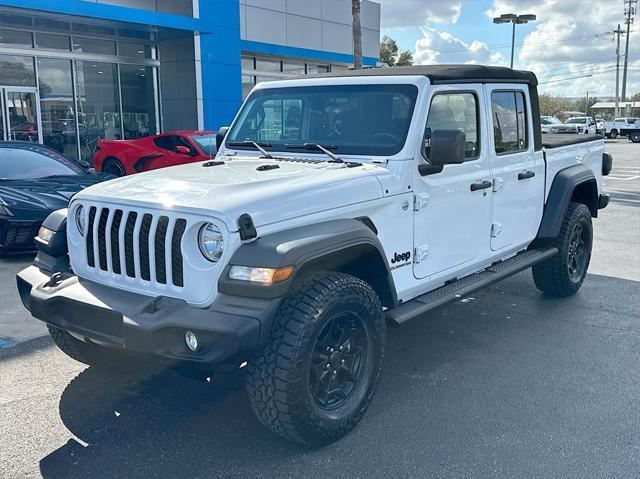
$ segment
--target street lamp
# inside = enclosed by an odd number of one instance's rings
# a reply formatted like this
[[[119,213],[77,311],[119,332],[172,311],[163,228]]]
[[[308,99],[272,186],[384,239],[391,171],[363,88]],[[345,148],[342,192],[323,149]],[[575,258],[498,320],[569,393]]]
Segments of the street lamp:
[[[513,24],[512,33],[511,61],[511,68],[513,68],[514,59],[515,39],[515,30],[516,24],[525,24],[531,21],[536,21],[536,15],[532,14],[519,15],[513,14],[504,14],[499,17],[493,18],[493,23],[498,24],[511,23]]]

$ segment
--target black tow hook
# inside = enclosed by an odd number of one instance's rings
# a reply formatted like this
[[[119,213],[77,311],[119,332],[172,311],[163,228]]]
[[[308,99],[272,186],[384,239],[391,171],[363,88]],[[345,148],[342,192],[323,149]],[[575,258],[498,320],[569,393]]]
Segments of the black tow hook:
[[[57,285],[63,280],[63,276],[61,272],[56,272],[51,276],[49,280],[45,285],[45,286],[49,287],[53,287]]]

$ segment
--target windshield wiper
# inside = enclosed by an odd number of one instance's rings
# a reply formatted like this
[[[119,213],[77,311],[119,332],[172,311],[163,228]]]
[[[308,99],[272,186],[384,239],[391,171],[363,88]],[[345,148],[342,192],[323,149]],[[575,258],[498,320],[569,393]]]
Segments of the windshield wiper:
[[[228,142],[227,145],[232,147],[235,146],[252,146],[256,149],[262,154],[264,158],[273,159],[273,156],[262,147],[270,147],[273,145],[270,143],[259,143],[252,140],[246,140],[242,141]]]
[[[330,151],[329,149],[336,149],[336,146],[330,145],[323,146],[319,144],[311,143],[305,143],[303,144],[285,144],[285,148],[298,149],[317,150],[321,151],[331,158],[330,162],[337,163],[344,163],[344,160]]]

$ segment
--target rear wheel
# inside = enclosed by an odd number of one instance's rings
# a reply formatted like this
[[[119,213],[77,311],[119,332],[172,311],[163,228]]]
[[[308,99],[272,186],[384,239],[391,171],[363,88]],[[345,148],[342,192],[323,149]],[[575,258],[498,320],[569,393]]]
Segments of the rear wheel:
[[[591,256],[592,242],[592,226],[590,210],[585,204],[571,202],[567,209],[559,235],[551,245],[558,247],[558,254],[552,258],[532,267],[534,281],[538,289],[551,296],[565,297],[575,294],[581,286],[586,276]]]
[[[126,171],[122,163],[116,158],[110,157],[104,160],[101,170],[103,173],[107,173],[119,177],[126,175]]]
[[[368,284],[353,276],[341,273],[316,273],[301,280],[283,301],[266,348],[251,361],[247,369],[247,388],[254,412],[265,426],[285,438],[308,445],[321,445],[333,442],[352,430],[364,415],[375,392],[382,366],[386,336],[386,327],[381,304],[376,294]]]
[[[629,136],[630,140],[634,143],[640,143],[640,132],[636,131],[637,132],[632,132]]]

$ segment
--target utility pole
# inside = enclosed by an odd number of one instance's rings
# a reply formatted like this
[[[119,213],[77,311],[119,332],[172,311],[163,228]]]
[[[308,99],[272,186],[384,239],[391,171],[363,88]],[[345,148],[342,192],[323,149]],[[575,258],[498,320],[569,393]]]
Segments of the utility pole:
[[[626,23],[627,28],[626,29],[627,36],[626,37],[626,42],[624,64],[622,86],[622,101],[626,101],[626,94],[627,72],[628,67],[629,45],[629,41],[631,30],[631,25],[633,22],[633,17],[635,14],[635,4],[637,4],[637,0],[624,0],[625,7]]]
[[[354,69],[362,69],[362,49],[361,16],[361,0],[352,0],[352,27],[353,49]]]
[[[589,91],[586,92],[585,108],[585,112],[586,116],[589,116]]]
[[[626,32],[622,30],[620,24],[618,24],[617,29],[613,33],[617,36],[616,43],[616,74],[615,87],[616,91],[615,96],[615,104],[614,117],[620,117],[619,108],[620,94],[619,87],[620,89],[619,81],[620,59],[620,36]]]

